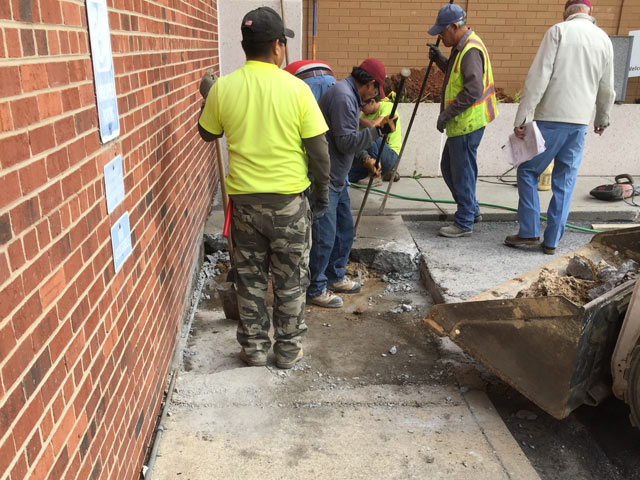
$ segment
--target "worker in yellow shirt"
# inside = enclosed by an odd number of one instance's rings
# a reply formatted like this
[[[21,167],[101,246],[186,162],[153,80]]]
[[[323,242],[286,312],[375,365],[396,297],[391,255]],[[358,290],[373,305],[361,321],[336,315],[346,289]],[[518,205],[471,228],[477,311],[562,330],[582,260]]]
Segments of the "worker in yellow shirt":
[[[265,300],[269,273],[273,278],[274,298],[273,314],[274,326],[274,349],[276,364],[279,368],[292,368],[303,356],[302,339],[307,329],[304,319],[305,295],[309,280],[309,260],[312,214],[320,215],[328,208],[329,156],[325,133],[328,127],[311,91],[304,82],[279,68],[284,59],[287,39],[295,36],[291,30],[285,28],[279,15],[272,8],[262,7],[248,12],[241,22],[242,44],[247,60],[243,67],[217,80],[209,92],[199,120],[199,132],[207,142],[226,134],[229,154],[229,170],[226,185],[233,206],[231,222],[239,315],[237,338],[242,348],[240,358],[250,366],[264,366],[272,343],[269,334],[270,323]],[[309,169],[313,175],[314,182],[309,198],[304,194],[310,188]]]
[[[383,181],[389,181],[402,146],[402,136],[400,118],[395,121],[395,130],[389,134],[381,152],[380,147],[382,138],[377,139],[369,145],[367,149],[355,154],[354,161],[349,173],[349,183],[357,183],[368,184],[368,176],[373,175],[374,179],[372,186],[380,185]],[[371,128],[377,118],[388,116],[391,112],[396,92],[392,92],[382,100],[377,96],[363,102],[359,122],[361,128]],[[397,171],[394,180],[398,182],[399,178]],[[378,167],[376,170],[375,165],[379,157]]]

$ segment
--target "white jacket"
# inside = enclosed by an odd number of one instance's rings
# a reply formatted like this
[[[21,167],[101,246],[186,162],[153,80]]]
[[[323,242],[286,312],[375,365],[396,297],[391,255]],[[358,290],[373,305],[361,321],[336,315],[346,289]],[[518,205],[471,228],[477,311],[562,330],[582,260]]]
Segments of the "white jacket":
[[[611,41],[605,32],[595,25],[595,19],[587,14],[579,13],[569,16],[566,20],[551,27],[546,33],[528,73],[514,124],[517,127],[532,120],[563,122],[588,125],[592,117],[594,102],[596,106],[595,127],[605,127],[609,125],[609,115],[615,99],[613,65],[613,49]]]

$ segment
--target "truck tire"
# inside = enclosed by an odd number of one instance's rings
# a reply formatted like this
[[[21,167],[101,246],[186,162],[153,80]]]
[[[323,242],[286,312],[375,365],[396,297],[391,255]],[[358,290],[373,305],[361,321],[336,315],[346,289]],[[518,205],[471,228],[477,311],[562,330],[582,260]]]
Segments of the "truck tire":
[[[640,428],[640,344],[634,348],[631,358],[630,367],[628,370],[627,383],[627,391],[625,395],[625,402],[630,406],[630,418],[631,422],[635,427]]]

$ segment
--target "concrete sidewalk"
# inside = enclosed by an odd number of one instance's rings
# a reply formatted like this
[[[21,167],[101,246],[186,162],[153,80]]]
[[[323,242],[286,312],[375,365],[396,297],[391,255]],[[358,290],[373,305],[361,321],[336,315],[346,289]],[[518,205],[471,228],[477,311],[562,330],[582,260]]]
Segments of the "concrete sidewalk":
[[[640,221],[640,209],[623,201],[609,202],[598,200],[589,195],[589,191],[598,185],[614,183],[613,177],[578,177],[573,197],[569,221],[582,221],[603,223],[613,221]],[[516,220],[516,212],[481,205],[482,203],[500,205],[517,209],[518,201],[518,193],[515,185],[515,177],[503,177],[504,182],[500,182],[497,177],[479,177],[477,185],[477,198],[480,203],[484,220]],[[425,199],[431,198],[452,201],[451,195],[442,177],[413,179],[409,177],[404,177],[393,184],[390,194]],[[384,215],[401,215],[406,218],[425,220],[442,220],[442,213],[436,204],[402,199],[389,196]],[[370,193],[363,215],[378,215],[379,208],[389,183],[383,181],[383,184]],[[364,191],[352,186],[350,194],[352,211],[356,216],[361,204]],[[551,195],[551,191],[541,191],[540,196],[541,211],[545,214]],[[447,215],[452,216],[456,208],[455,204],[438,204]],[[636,202],[640,204],[640,197],[635,197]]]

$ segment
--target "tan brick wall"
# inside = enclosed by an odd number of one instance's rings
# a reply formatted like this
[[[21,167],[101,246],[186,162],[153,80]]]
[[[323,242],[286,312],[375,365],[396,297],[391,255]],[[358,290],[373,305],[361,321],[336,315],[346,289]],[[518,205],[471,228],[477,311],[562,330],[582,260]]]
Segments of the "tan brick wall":
[[[428,64],[427,42],[434,42],[435,38],[428,35],[427,30],[434,23],[438,9],[446,2],[429,0],[401,0],[396,2],[319,0],[318,6],[316,50],[317,58],[326,61],[333,66],[339,78],[344,78],[354,66],[368,56],[381,58],[389,73],[397,73],[402,67],[423,68]],[[511,94],[521,90],[529,67],[545,31],[552,25],[562,20],[564,0],[523,0],[497,1],[462,0],[458,3],[467,11],[469,24],[485,41],[492,60],[496,85]],[[599,25],[610,35],[627,35],[629,30],[640,29],[640,0],[594,0],[594,14]],[[304,0],[305,43],[302,49],[310,59],[312,38],[312,0]],[[640,97],[640,78],[630,79],[627,101]]]
[[[200,104],[198,81],[205,68],[218,63],[215,1],[202,0],[175,0],[167,3],[148,0],[108,0],[121,132],[118,138],[105,145],[100,143],[84,0],[1,0],[0,13],[0,479],[137,479],[160,406],[164,384],[201,238],[201,230],[217,180],[212,147],[199,139],[195,126]],[[120,152],[123,158],[126,199],[109,216],[105,208],[103,166]],[[127,210],[130,216],[133,252],[116,274],[113,266],[110,227]]]

